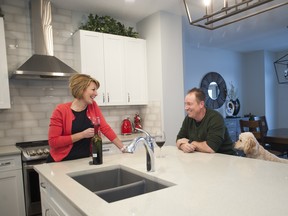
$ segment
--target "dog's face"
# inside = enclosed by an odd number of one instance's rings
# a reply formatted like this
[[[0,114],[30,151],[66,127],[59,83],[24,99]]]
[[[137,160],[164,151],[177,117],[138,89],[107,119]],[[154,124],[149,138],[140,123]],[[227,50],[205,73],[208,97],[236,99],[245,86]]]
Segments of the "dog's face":
[[[256,139],[253,134],[254,133],[248,132],[244,132],[239,135],[239,140],[236,142],[234,147],[239,150],[245,151],[243,152],[246,154],[251,154],[256,153],[257,149],[257,145],[258,143]]]

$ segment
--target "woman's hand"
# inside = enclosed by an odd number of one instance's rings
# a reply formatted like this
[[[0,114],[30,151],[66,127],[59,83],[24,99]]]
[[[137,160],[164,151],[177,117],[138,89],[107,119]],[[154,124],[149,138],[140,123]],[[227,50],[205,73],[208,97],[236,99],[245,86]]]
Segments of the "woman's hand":
[[[82,134],[83,138],[90,138],[94,136],[94,128],[89,128],[87,129],[83,131],[82,130]]]
[[[82,139],[86,138],[90,138],[94,136],[94,128],[89,128],[81,132],[76,133],[71,135],[72,139],[73,144],[74,143]]]

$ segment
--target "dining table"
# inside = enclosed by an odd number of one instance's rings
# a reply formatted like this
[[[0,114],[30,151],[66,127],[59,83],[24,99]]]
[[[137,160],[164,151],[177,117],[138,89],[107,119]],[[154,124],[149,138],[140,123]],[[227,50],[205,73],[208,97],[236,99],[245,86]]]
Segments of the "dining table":
[[[271,146],[285,150],[288,150],[288,128],[278,128],[276,129],[272,129],[268,130],[266,134],[264,136],[264,142],[270,144]]]

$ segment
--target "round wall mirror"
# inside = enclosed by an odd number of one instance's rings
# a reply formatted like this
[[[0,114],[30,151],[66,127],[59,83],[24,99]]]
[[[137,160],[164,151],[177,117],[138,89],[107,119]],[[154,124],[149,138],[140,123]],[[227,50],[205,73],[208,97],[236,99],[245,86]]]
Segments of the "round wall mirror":
[[[211,82],[209,85],[208,89],[208,93],[209,97],[213,99],[214,100],[216,100],[218,98],[219,94],[219,88],[216,82]]]
[[[227,89],[225,81],[222,76],[218,73],[214,72],[208,72],[202,79],[200,88],[205,92],[206,96],[206,98],[205,105],[209,108],[213,109],[217,109],[219,108],[225,103],[227,94]]]

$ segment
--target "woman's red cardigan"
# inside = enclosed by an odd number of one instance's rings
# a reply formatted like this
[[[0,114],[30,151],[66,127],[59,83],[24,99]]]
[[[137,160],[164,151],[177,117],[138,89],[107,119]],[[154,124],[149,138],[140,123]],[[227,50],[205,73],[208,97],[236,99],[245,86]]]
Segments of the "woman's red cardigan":
[[[50,148],[50,153],[52,157],[55,161],[60,161],[68,155],[73,146],[71,134],[72,128],[72,122],[75,117],[71,109],[72,102],[67,102],[69,103],[59,104],[53,112],[50,121],[48,136],[48,140]],[[100,117],[100,131],[112,142],[117,136],[108,124],[103,116],[102,112],[94,100],[92,104],[87,105],[87,116],[90,120],[94,117]]]

